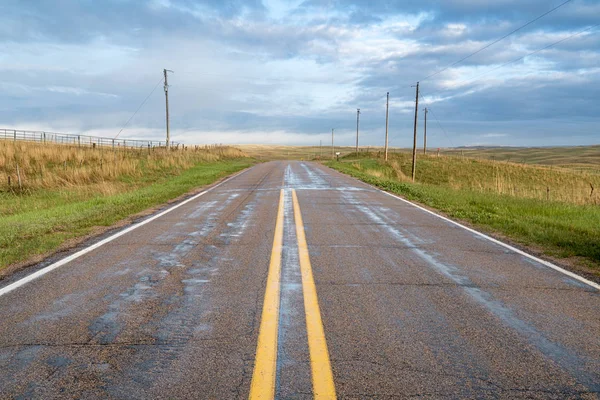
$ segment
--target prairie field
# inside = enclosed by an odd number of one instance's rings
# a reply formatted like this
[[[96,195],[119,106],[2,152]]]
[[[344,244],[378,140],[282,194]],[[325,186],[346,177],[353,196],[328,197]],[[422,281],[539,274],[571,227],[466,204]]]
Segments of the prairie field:
[[[7,266],[25,263],[57,250],[67,243],[112,225],[132,215],[167,202],[192,190],[247,167],[254,163],[240,150],[232,147],[210,146],[185,150],[147,149],[141,150],[81,147],[6,141],[0,141],[0,278]]]
[[[235,145],[251,157],[264,161],[273,160],[330,160],[332,157],[332,148],[330,144],[319,147],[320,146],[295,146],[273,145]],[[355,147],[335,147],[333,152],[340,152],[340,158],[355,151]]]
[[[508,162],[522,164],[534,164],[577,170],[600,173],[600,145],[595,145],[591,146],[553,147],[530,147],[526,148],[512,147],[502,147],[450,149],[445,149],[441,150],[441,154]]]

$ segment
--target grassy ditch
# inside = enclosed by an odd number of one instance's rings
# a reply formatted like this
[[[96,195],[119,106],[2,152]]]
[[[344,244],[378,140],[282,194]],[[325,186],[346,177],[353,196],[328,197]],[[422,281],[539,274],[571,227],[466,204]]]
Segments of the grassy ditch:
[[[546,255],[561,259],[581,273],[600,279],[600,207],[592,201],[583,201],[575,195],[569,202],[566,195],[560,200],[537,198],[528,191],[504,193],[493,190],[495,179],[493,172],[486,177],[481,171],[477,163],[495,164],[493,161],[463,160],[429,158],[418,163],[417,174],[422,180],[412,184],[406,176],[410,173],[402,167],[404,159],[391,158],[388,162],[370,157],[354,158],[350,156],[339,162],[327,162],[328,166],[378,187],[439,210],[455,219],[465,221],[486,232],[506,237],[518,243],[538,249]],[[529,167],[533,170],[511,175],[511,183],[524,187],[536,180],[537,167]],[[495,167],[500,169],[505,165],[497,162]],[[499,174],[512,172],[503,170]],[[560,176],[555,180],[559,181],[564,178]],[[456,162],[453,168],[448,165]],[[449,169],[456,172],[450,174]]]
[[[220,147],[204,148],[197,151],[170,151],[157,149],[153,152],[132,150],[109,151],[97,149],[81,149],[62,146],[50,146],[46,150],[35,144],[0,142],[0,199],[0,272],[7,267],[55,251],[69,241],[89,234],[99,227],[106,227],[151,207],[159,205],[201,186],[209,184],[221,178],[251,165],[253,161],[238,149]],[[19,163],[20,187],[16,173],[16,164]],[[11,175],[11,185],[7,184]]]

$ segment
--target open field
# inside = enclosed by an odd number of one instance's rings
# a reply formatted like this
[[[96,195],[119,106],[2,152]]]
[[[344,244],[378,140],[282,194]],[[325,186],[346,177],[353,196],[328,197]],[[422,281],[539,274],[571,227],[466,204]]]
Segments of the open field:
[[[600,277],[600,197],[596,189],[600,186],[600,177],[596,174],[577,171],[557,170],[540,167],[448,156],[421,156],[417,166],[417,183],[410,183],[410,154],[393,154],[387,163],[371,154],[361,153],[359,159],[354,155],[349,155],[339,162],[326,162],[329,166],[374,185],[442,211],[455,219],[466,221],[487,232],[505,237],[524,245],[536,248],[550,256],[568,259],[581,273]],[[590,182],[595,189],[591,194]]]
[[[476,147],[454,148],[440,148],[440,155],[491,160],[517,164],[527,164],[549,166],[553,168],[563,168],[600,174],[600,144],[591,146],[555,147]],[[328,160],[332,158],[332,151],[330,143],[321,147],[317,146],[290,146],[268,145],[237,145],[250,156],[265,160],[310,160],[317,159]],[[383,153],[384,148],[380,146],[360,146],[360,152],[375,153]],[[334,148],[336,152],[341,152],[341,157],[355,152],[355,147],[348,146]],[[388,150],[390,154],[403,154],[412,153],[412,149],[395,147]],[[437,148],[428,148],[427,155],[437,155]],[[418,157],[422,156],[422,147],[418,147]]]
[[[591,172],[600,173],[600,145],[592,146],[554,147],[522,148],[503,147],[442,149],[441,154],[494,160],[525,164],[537,164],[581,170]]]
[[[223,176],[233,173],[252,164],[239,149],[227,147],[216,147],[204,148],[197,151],[137,150],[116,150],[69,147],[61,145],[41,145],[32,143],[0,141],[0,270],[9,265],[25,261],[34,256],[52,252],[68,241],[88,234],[98,227],[107,227],[131,215],[173,199],[197,187],[211,183]]]
[[[248,156],[256,158],[260,160],[326,160],[332,158],[332,149],[330,145],[320,147],[318,146],[294,146],[272,145],[236,145],[236,147],[244,151]],[[335,152],[340,152],[342,157],[354,151],[354,147],[335,147]]]

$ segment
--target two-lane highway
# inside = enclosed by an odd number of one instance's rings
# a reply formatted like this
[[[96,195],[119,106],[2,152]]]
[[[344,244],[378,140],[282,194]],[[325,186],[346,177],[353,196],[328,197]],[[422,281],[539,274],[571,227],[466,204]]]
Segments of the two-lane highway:
[[[598,398],[600,394],[600,289],[358,181],[314,163],[272,162],[255,166],[216,187],[119,234],[31,278],[16,278],[0,284],[0,397],[5,398],[338,398]]]

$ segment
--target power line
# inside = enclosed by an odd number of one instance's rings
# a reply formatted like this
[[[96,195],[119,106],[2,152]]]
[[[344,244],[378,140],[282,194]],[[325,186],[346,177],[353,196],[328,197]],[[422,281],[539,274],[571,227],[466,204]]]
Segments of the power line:
[[[122,127],[118,133],[115,137],[115,139],[119,137],[119,136],[125,128],[145,104],[157,88],[159,84],[163,82],[163,78],[161,77],[160,79],[152,90],[144,100],[133,114]]]
[[[421,92],[420,97],[424,105],[426,106],[427,112],[431,113],[438,126],[446,138],[450,143],[452,147],[455,147],[454,143],[444,127],[443,127],[441,123],[431,108],[430,104],[426,102]]]
[[[456,147],[453,142],[449,135],[448,135],[446,131],[436,116],[435,113],[433,113],[431,108],[429,106],[427,109],[429,113],[431,113],[434,118],[434,119],[439,127],[442,131],[444,135],[449,141],[452,147]]]
[[[467,80],[460,81],[454,84],[455,87],[461,84],[474,82],[481,77],[501,68],[508,65],[522,60],[525,58],[543,51],[589,31],[599,26],[600,24],[591,26],[565,37],[559,40],[525,55],[510,61],[502,64],[472,78]],[[428,109],[434,118],[437,124],[453,147],[455,146],[450,137],[429,105],[428,105]],[[440,91],[432,93],[435,94],[453,89],[452,88],[448,88]],[[420,97],[423,99],[423,103],[428,104],[425,100],[423,93]]]
[[[481,77],[510,64],[517,62],[525,58],[538,53],[568,40],[591,30],[599,26],[600,24],[596,24],[561,39],[548,45],[515,59],[500,65],[494,68],[476,76],[470,79],[457,82],[454,86],[457,86],[464,83],[469,83],[473,82],[477,80]],[[453,147],[455,146],[451,139],[431,108],[428,105],[428,109],[434,118],[437,124],[442,131]],[[449,88],[442,91],[450,90],[453,88]],[[423,99],[423,103],[427,104],[427,102]],[[432,94],[440,93],[439,91]]]
[[[542,18],[558,9],[573,0],[566,0],[566,1],[552,9],[532,20],[498,39],[497,39],[474,52],[459,60],[428,76],[421,80],[421,82],[439,74],[477,54],[497,43],[512,35],[517,32],[530,25]]]
[[[451,87],[432,93],[436,94],[451,90],[451,89],[462,84],[475,82],[480,78],[488,74],[513,63],[520,61],[530,56],[541,52],[566,41],[589,31],[595,28],[600,26],[600,24],[596,24],[561,39],[548,45],[517,58],[502,64],[491,69],[483,73],[469,79],[457,82]],[[430,97],[433,94],[429,94]]]

